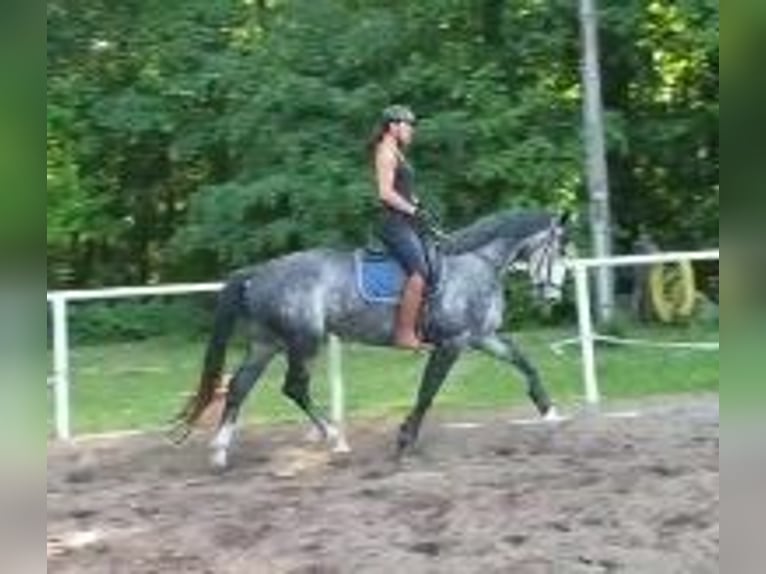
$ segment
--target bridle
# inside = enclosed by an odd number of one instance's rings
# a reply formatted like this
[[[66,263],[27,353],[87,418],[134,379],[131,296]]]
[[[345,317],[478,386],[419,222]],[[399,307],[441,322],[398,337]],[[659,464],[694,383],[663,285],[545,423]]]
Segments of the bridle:
[[[554,265],[559,244],[560,239],[558,235],[559,229],[556,224],[552,224],[543,239],[537,246],[530,246],[531,250],[527,258],[530,266],[529,271],[535,288],[543,291],[548,289],[557,290],[561,290],[561,284],[556,279]]]
[[[558,233],[560,228],[553,222],[546,231],[545,237],[537,245],[533,244],[537,236],[530,238],[519,248],[510,253],[507,260],[501,265],[501,269],[510,269],[526,252],[530,274],[533,279],[533,285],[536,289],[545,290],[550,289],[561,290],[561,285],[555,280],[554,266],[555,256],[559,241]],[[434,224],[428,226],[427,231],[431,238],[438,252],[442,244],[450,242],[450,235]],[[480,252],[474,252],[474,256],[478,257],[492,267],[498,264]],[[537,277],[544,277],[544,281],[537,281]]]

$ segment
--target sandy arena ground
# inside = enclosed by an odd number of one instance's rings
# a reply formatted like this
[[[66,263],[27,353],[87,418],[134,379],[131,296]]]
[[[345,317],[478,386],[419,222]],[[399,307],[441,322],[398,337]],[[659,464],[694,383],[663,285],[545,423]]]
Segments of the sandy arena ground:
[[[47,489],[48,573],[360,573],[573,573],[637,572],[654,574],[719,572],[719,401],[717,396],[668,398],[630,406],[642,410],[641,418],[579,417],[556,426],[521,426],[508,422],[529,415],[529,410],[476,414],[434,416],[427,421],[418,451],[400,465],[391,456],[397,420],[369,421],[353,425],[349,433],[354,451],[350,456],[331,455],[303,440],[305,428],[251,428],[241,434],[232,452],[232,470],[219,476],[208,469],[204,437],[197,437],[179,450],[158,436],[86,441],[75,446],[49,445]]]

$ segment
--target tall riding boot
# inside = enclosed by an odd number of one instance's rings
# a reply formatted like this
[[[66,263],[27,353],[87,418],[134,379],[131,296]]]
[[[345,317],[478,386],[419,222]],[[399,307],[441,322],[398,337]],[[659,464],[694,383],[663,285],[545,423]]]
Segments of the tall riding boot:
[[[419,274],[415,273],[407,279],[404,288],[398,311],[395,338],[395,345],[399,347],[417,350],[422,349],[424,346],[416,331],[418,319],[422,305],[425,288],[425,279]]]

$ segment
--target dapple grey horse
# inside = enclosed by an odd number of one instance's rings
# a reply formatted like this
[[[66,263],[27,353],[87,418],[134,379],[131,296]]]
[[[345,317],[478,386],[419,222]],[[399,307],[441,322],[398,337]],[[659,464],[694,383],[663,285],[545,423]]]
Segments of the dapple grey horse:
[[[394,305],[370,303],[360,295],[357,279],[357,258],[352,251],[316,249],[292,254],[232,273],[220,294],[211,338],[208,343],[199,387],[177,419],[183,438],[212,401],[220,384],[228,342],[238,318],[246,322],[250,341],[249,351],[230,382],[217,433],[212,443],[212,465],[225,468],[240,407],[274,356],[284,352],[288,363],[283,392],[305,413],[324,439],[337,438],[337,431],[313,404],[309,389],[310,375],[308,364],[329,334],[370,345],[385,346],[392,344],[395,315]],[[399,453],[404,452],[416,442],[425,414],[462,351],[474,348],[515,366],[525,376],[529,397],[544,418],[558,416],[535,368],[509,336],[498,333],[505,309],[503,277],[514,262],[526,262],[531,282],[539,296],[552,301],[560,299],[567,269],[564,260],[568,217],[537,211],[508,211],[488,216],[450,236],[440,244],[439,282],[430,295],[422,324],[433,345],[414,407],[400,429],[397,444]]]

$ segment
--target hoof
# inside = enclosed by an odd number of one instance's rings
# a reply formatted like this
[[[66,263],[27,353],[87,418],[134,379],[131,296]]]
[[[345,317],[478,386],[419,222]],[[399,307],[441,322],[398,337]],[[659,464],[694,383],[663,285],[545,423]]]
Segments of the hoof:
[[[558,423],[566,421],[567,419],[561,415],[555,406],[549,409],[547,413],[543,417],[543,421],[549,423]]]
[[[351,449],[344,436],[340,435],[335,439],[335,444],[332,450],[334,454],[351,454]]]
[[[408,437],[400,436],[397,441],[396,448],[396,458],[400,459],[405,456],[411,451],[413,443]]]
[[[327,443],[332,445],[331,452],[338,454],[347,454],[351,452],[351,450],[346,439],[344,432],[334,425],[328,425],[326,428],[326,435],[325,439]]]
[[[218,471],[222,471],[228,469],[228,456],[226,451],[222,449],[214,449],[210,457],[210,464],[213,470]]]

